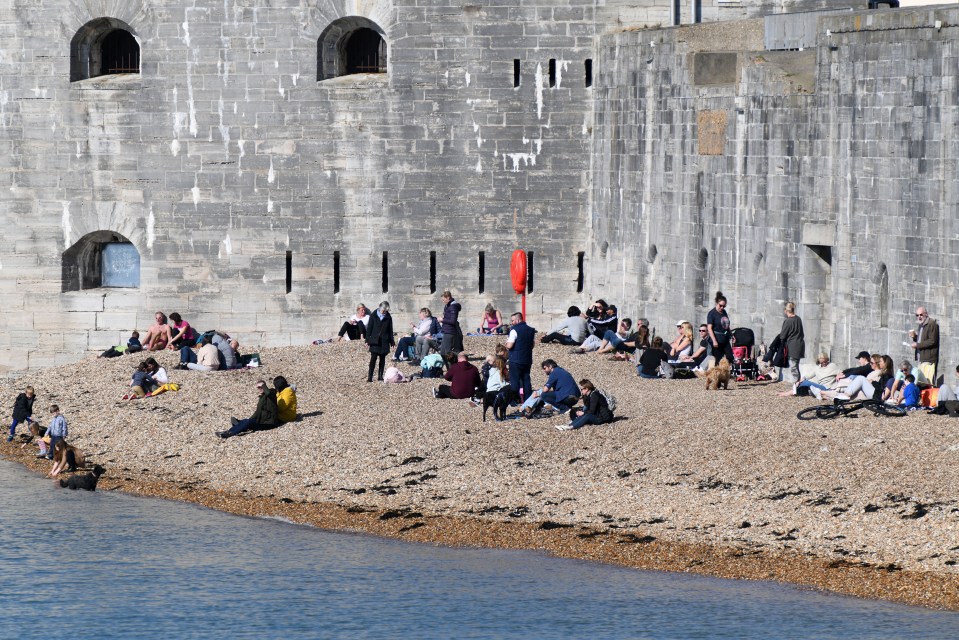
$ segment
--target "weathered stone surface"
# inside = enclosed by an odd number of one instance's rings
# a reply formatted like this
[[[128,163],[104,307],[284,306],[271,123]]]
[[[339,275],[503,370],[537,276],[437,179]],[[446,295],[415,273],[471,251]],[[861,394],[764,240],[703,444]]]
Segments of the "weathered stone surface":
[[[666,0],[472,2],[241,0],[181,2],[35,0],[0,10],[0,227],[0,335],[30,330],[59,338],[0,340],[0,372],[76,357],[77,344],[99,349],[110,336],[149,326],[154,310],[178,311],[199,328],[231,330],[246,344],[302,343],[330,335],[356,305],[388,299],[401,318],[426,305],[439,312],[439,292],[449,287],[464,304],[463,327],[472,328],[488,300],[508,313],[520,305],[508,282],[509,254],[518,247],[533,252],[535,281],[529,304],[532,324],[544,328],[568,306],[602,295],[665,328],[678,317],[698,319],[717,286],[729,293],[733,319],[768,338],[778,327],[782,300],[796,299],[814,345],[832,348],[837,359],[866,347],[895,352],[915,304],[925,303],[951,335],[947,306],[956,282],[955,91],[956,10],[860,11],[821,17],[815,52],[763,51],[763,14],[829,7],[820,0],[702,3],[702,25],[665,29],[642,28],[674,21]],[[141,259],[139,289],[64,291],[66,255],[85,235],[108,231],[135,244]],[[70,82],[70,40],[86,23],[105,16],[128,24],[141,45],[141,73]],[[388,73],[351,75],[318,82],[317,42],[328,26],[345,16],[367,20],[382,30],[388,49]],[[735,82],[694,87],[692,56],[698,53],[736,56]],[[706,133],[710,155],[704,155],[698,113],[727,123]],[[577,291],[579,253],[584,253],[584,291]],[[835,239],[825,265],[823,248],[831,230]],[[690,23],[689,3],[683,2],[678,22]],[[436,251],[435,281],[429,271],[429,252]],[[586,60],[592,61],[592,87],[586,87]],[[480,293],[479,252],[486,253]],[[519,86],[514,87],[514,59],[519,61]],[[383,254],[390,274],[384,291]]]

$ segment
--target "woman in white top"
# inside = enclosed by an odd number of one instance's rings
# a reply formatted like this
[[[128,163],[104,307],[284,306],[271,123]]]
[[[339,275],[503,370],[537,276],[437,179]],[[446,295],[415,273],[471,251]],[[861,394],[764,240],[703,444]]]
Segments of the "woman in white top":
[[[669,354],[671,360],[680,360],[691,355],[693,346],[692,348],[693,329],[691,323],[687,321],[681,321],[677,323],[677,337],[670,343]]]
[[[339,332],[337,341],[342,341],[345,337],[349,340],[358,340],[365,337],[367,328],[370,318],[369,309],[362,303],[357,306],[355,315],[351,316],[351,318],[343,324]]]
[[[483,401],[483,421],[485,421],[487,409],[494,405],[494,418],[500,419],[496,413],[495,402],[497,396],[501,391],[509,386],[509,378],[506,359],[499,355],[492,355],[487,358],[491,365]],[[505,406],[502,411],[505,413]]]

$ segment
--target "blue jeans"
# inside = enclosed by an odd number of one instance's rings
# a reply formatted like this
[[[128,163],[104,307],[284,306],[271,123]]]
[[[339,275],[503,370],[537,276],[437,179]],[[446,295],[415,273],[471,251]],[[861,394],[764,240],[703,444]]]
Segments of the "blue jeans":
[[[63,436],[51,436],[49,446],[47,457],[52,459],[54,454],[56,445],[58,441],[63,440]]]
[[[227,432],[231,437],[247,431],[263,430],[273,428],[269,426],[262,426],[256,423],[251,419],[247,418],[239,421],[236,425],[232,426]]]
[[[530,398],[532,394],[532,387],[530,374],[532,365],[509,362],[509,370],[510,386],[517,395],[522,387],[524,400]]]
[[[572,427],[575,429],[579,428],[587,424],[600,424],[601,422],[600,418],[594,414],[586,413],[574,419],[571,423]]]
[[[639,375],[641,378],[652,379],[660,379],[660,375],[652,375],[644,373],[642,372],[641,367],[638,367],[639,371]]]
[[[14,437],[16,427],[19,423],[18,419],[13,419],[12,423],[10,427],[9,432],[10,437]],[[29,416],[25,420],[26,424],[28,425],[33,421]]]
[[[797,388],[802,387],[811,387],[816,388],[822,390],[829,390],[829,388],[823,385],[806,380],[797,385]]]
[[[539,404],[543,403],[551,405],[561,413],[568,411],[570,407],[562,402],[566,397],[559,398],[556,393],[551,391],[541,393],[538,397],[530,397],[526,399],[522,406],[522,410],[536,408]]]
[[[196,354],[189,346],[183,346],[180,350],[180,363],[184,364],[191,363],[197,363],[198,361]]]
[[[611,345],[615,348],[619,348],[624,340],[615,332],[611,330],[607,330],[603,336],[603,340],[607,341]]]
[[[415,337],[411,336],[405,336],[399,339],[394,355],[394,359],[407,358],[411,357],[409,351],[415,348]]]

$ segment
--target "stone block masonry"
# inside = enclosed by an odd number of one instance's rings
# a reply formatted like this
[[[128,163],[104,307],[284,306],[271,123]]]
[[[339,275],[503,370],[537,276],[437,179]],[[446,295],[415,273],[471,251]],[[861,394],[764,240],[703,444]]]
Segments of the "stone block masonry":
[[[941,325],[941,369],[948,377],[959,359],[954,301],[959,272],[959,195],[953,173],[959,154],[956,132],[957,45],[959,10],[939,7],[908,10],[831,12],[818,17],[816,47],[802,51],[767,51],[759,42],[763,21],[614,33],[601,37],[593,151],[592,238],[588,289],[625,302],[626,313],[649,317],[661,331],[669,332],[676,319],[703,321],[717,288],[726,293],[733,325],[751,327],[768,343],[781,329],[783,303],[793,299],[805,324],[808,359],[821,349],[845,366],[862,349],[913,359],[912,349],[902,346],[918,305],[926,306]],[[723,66],[702,78],[695,61],[721,56]],[[739,36],[718,41],[713,34],[725,28]],[[729,54],[735,52],[738,70],[728,69]]]
[[[536,270],[536,292],[549,292],[534,321],[541,324],[579,298],[577,254],[586,250],[593,91],[584,85],[585,60],[591,57],[598,19],[593,2],[532,0],[511,5],[446,1],[299,2],[175,1],[40,0],[0,11],[0,32],[7,33],[0,56],[0,218],[7,240],[0,249],[0,287],[9,304],[0,309],[0,332],[29,331],[60,336],[55,340],[7,340],[0,344],[0,371],[8,372],[124,342],[133,328],[146,329],[155,310],[178,311],[201,329],[217,328],[236,333],[243,343],[290,344],[328,337],[359,301],[371,306],[387,298],[404,324],[422,305],[440,309],[439,292],[449,287],[465,305],[464,328],[476,324],[488,300],[509,313],[520,304],[508,286],[508,261],[514,248],[530,250],[545,267]],[[140,73],[71,80],[71,39],[101,17],[130,28],[140,46]],[[386,73],[360,73],[320,81],[318,46],[330,26],[378,28],[386,45]],[[139,288],[104,288],[90,240],[133,242],[140,256]],[[519,87],[514,87],[514,59],[520,61]],[[557,61],[559,77],[548,76],[550,60]],[[485,273],[479,273],[479,251],[485,254]],[[430,252],[435,251],[435,274],[430,276]],[[76,275],[64,286],[67,264]]]
[[[696,317],[716,285],[729,290],[735,320],[769,334],[782,300],[794,296],[815,340],[841,354],[878,343],[892,351],[914,301],[924,302],[944,322],[957,240],[946,208],[956,203],[947,168],[954,166],[953,28],[928,29],[931,17],[953,18],[946,10],[858,12],[820,20],[835,36],[804,52],[764,52],[762,16],[773,11],[822,9],[828,2],[701,2],[702,26],[659,29],[671,17],[669,0],[456,1],[146,0],[36,0],[0,8],[0,301],[0,374],[66,360],[125,341],[133,328],[146,329],[155,310],[178,311],[200,329],[228,330],[246,344],[281,345],[328,337],[357,304],[390,300],[402,325],[424,305],[440,311],[439,293],[449,287],[464,305],[463,325],[471,329],[488,301],[507,314],[520,306],[507,278],[510,255],[517,247],[533,253],[535,280],[529,306],[532,325],[544,328],[572,305],[603,295],[664,327],[678,316]],[[129,32],[139,45],[140,73],[86,77],[102,60],[78,55],[103,24]],[[360,28],[382,36],[383,68],[337,76],[338,57]],[[129,241],[140,261],[103,259],[104,245]],[[136,275],[139,286],[113,289],[109,282]],[[690,23],[689,3],[683,2],[678,22]],[[884,313],[870,305],[873,298],[888,300]],[[697,79],[693,54],[704,54]]]

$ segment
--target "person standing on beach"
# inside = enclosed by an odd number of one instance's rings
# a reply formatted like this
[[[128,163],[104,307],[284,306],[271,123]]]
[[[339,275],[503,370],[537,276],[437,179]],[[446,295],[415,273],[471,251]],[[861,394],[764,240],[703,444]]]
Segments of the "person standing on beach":
[[[68,436],[68,427],[67,422],[61,414],[58,405],[55,404],[50,406],[50,411],[53,416],[45,434],[50,437],[47,459],[53,459],[53,453],[56,447],[57,442],[64,439]]]
[[[533,351],[535,344],[536,330],[526,324],[522,313],[517,312],[512,315],[510,320],[511,328],[506,345],[510,355],[508,360],[510,385],[515,394],[519,394],[522,388],[524,400],[530,398],[532,394],[532,387],[530,374],[533,361]]]
[[[440,348],[440,353],[444,360],[447,360],[449,354],[454,351],[463,351],[463,344],[462,331],[459,325],[458,318],[462,308],[460,304],[454,299],[452,293],[448,290],[443,292],[441,297],[444,303],[444,308],[441,325],[442,336],[442,340]]]
[[[370,357],[367,382],[373,382],[373,375],[377,360],[379,364],[377,380],[383,381],[386,357],[395,345],[392,318],[389,312],[390,306],[388,302],[383,301],[372,315],[366,332],[366,342],[369,347]]]
[[[790,382],[798,383],[801,378],[799,367],[799,363],[805,354],[804,328],[801,319],[796,315],[794,302],[787,302],[784,309],[785,319],[783,323],[779,337],[786,347],[791,378]]]
[[[16,431],[16,426],[21,422],[26,422],[28,426],[32,423],[33,406],[35,399],[33,386],[27,386],[24,391],[17,396],[13,410],[12,423],[10,427],[7,442],[11,442],[14,438]]]
[[[937,321],[929,317],[927,310],[923,307],[918,307],[916,311],[918,326],[916,330],[909,332],[912,339],[911,347],[915,350],[915,359],[919,362],[918,367],[925,378],[935,387],[939,354],[939,329]]]
[[[718,363],[721,358],[726,358],[730,364],[734,363],[734,358],[730,341],[730,321],[726,310],[727,300],[721,291],[717,291],[715,299],[715,307],[708,312],[706,325],[713,348],[713,355]]]

